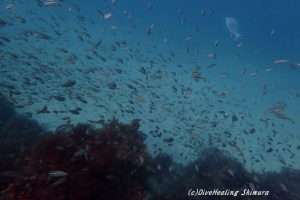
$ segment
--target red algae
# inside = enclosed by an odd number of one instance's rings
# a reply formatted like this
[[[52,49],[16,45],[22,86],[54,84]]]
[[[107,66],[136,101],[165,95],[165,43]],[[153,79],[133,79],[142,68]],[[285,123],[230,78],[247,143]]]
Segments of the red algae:
[[[144,199],[145,193],[145,189],[142,176],[138,175],[138,167],[141,167],[141,157],[146,158],[146,148],[144,144],[144,136],[138,132],[139,123],[135,121],[130,125],[123,125],[114,120],[102,129],[98,130],[94,130],[90,134],[88,125],[79,125],[75,127],[72,134],[53,134],[42,137],[28,150],[26,156],[21,160],[24,160],[24,170],[28,177],[22,180],[18,180],[9,185],[5,192],[9,199],[20,200],[31,199],[29,200],[75,199],[112,199],[124,199],[139,200]],[[48,176],[50,171],[53,176]],[[134,174],[133,170],[137,171]]]

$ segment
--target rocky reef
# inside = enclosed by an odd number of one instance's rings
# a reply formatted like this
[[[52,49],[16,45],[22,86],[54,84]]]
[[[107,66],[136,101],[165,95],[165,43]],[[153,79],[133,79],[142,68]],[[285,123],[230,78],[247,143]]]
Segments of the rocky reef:
[[[87,124],[79,124],[74,127],[70,124],[61,125],[55,133],[44,133],[37,123],[17,115],[11,109],[10,115],[1,119],[0,134],[0,193],[0,200],[60,200],[83,200],[87,199],[124,200],[172,200],[199,199],[243,199],[247,200],[254,199],[291,200],[300,199],[300,171],[284,168],[281,173],[269,173],[259,174],[247,172],[241,163],[234,159],[225,155],[217,149],[207,149],[200,154],[198,159],[186,166],[178,164],[169,156],[162,153],[155,157],[150,155],[145,144],[146,134],[139,131],[139,120],[134,120],[129,124],[123,124],[114,119],[107,123],[100,129],[96,129]],[[208,191],[216,189],[223,191],[237,191],[242,194],[244,190],[249,190],[249,195],[225,195],[218,196],[200,195],[188,196],[197,192],[197,188]],[[253,195],[254,191],[268,191],[268,195]],[[1,108],[9,110],[9,106],[2,102]]]

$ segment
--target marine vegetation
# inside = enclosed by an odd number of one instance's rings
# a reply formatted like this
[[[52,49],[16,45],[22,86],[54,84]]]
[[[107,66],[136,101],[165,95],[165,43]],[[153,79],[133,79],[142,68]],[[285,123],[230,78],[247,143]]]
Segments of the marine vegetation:
[[[90,130],[88,126],[79,124],[73,130],[71,134],[48,134],[43,136],[22,154],[18,162],[23,166],[22,171],[24,178],[20,178],[10,185],[6,190],[7,196],[11,199],[19,200],[24,199],[101,199],[104,197],[107,199],[134,199],[132,200],[144,199],[145,192],[144,179],[142,171],[139,167],[143,165],[144,160],[148,157],[145,145],[143,144],[144,136],[138,132],[138,122],[134,121],[129,125],[124,125],[113,121],[104,128],[100,130]]]

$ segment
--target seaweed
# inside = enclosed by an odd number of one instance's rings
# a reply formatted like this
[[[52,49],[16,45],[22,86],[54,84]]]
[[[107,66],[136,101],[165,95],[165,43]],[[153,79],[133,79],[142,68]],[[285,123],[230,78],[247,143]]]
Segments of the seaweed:
[[[130,125],[124,125],[112,120],[104,129],[89,131],[89,125],[80,124],[75,127],[72,134],[47,134],[41,137],[28,152],[26,156],[26,168],[25,172],[29,176],[25,179],[16,181],[9,186],[6,191],[10,199],[68,199],[130,199],[137,200],[144,199],[144,180],[141,172],[138,168],[142,166],[143,162],[147,155],[147,151],[143,142],[145,137],[137,131],[138,125],[135,121]],[[59,175],[55,176],[48,175],[50,171],[59,170],[65,177]]]

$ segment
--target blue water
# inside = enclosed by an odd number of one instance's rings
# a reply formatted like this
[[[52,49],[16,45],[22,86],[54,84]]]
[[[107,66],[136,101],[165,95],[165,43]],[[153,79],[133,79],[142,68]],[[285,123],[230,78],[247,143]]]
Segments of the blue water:
[[[282,166],[300,169],[299,143],[300,139],[299,108],[300,34],[300,2],[295,0],[277,1],[240,1],[236,0],[222,1],[213,0],[201,1],[192,0],[188,1],[152,0],[117,1],[114,6],[111,1],[61,1],[55,6],[38,6],[36,1],[0,1],[1,12],[0,18],[8,23],[0,27],[1,43],[0,49],[1,57],[1,83],[0,92],[5,95],[21,114],[30,115],[49,131],[53,131],[69,118],[72,124],[116,118],[123,122],[129,122],[133,119],[141,119],[141,130],[148,135],[147,143],[150,153],[157,154],[159,148],[170,154],[180,162],[186,163],[196,158],[207,147],[216,147],[240,160],[250,171],[279,170]],[[225,24],[225,17],[235,17],[239,23],[239,30],[242,37],[235,42]],[[284,102],[287,106],[281,113],[293,120],[279,119],[267,110],[277,102]],[[196,67],[200,67],[202,79],[198,81],[193,79],[192,72]],[[104,13],[112,12],[112,17],[104,20],[96,9]],[[69,79],[77,81],[73,87],[62,87]],[[167,146],[163,138],[174,138],[173,146]],[[47,34],[51,40],[37,38],[37,33]],[[65,97],[64,101],[57,101],[52,97],[59,95]],[[283,64],[273,64],[278,59],[289,61]],[[140,67],[144,67],[149,77],[139,72]],[[213,60],[207,56],[214,51],[217,59]],[[79,114],[73,114],[69,111],[80,107]],[[47,104],[48,113],[38,113]],[[107,86],[114,82],[118,88],[112,89]],[[190,94],[181,92],[187,88],[193,89]],[[256,130],[254,134],[244,134],[253,128]],[[236,114],[238,121],[233,122],[231,117]],[[95,50],[95,45],[100,39],[102,43]],[[151,133],[157,131],[161,134],[161,138]],[[21,24],[18,16],[23,18],[27,21]],[[260,120],[268,119],[268,127]],[[6,8],[9,3],[13,3],[13,9]],[[152,26],[151,33],[147,34],[146,29]],[[206,68],[212,63],[216,63],[216,67]],[[265,70],[271,67],[275,69],[270,72]],[[73,64],[69,59],[77,57]],[[112,45],[116,46],[116,51],[112,51]],[[219,111],[225,111],[225,118]],[[242,68],[246,70],[245,74],[241,73]],[[150,3],[152,9],[146,9]],[[135,89],[129,88],[128,84],[132,85]],[[251,73],[258,73],[253,78]],[[225,132],[229,132],[231,136],[227,136]],[[166,72],[166,76],[159,72]],[[292,70],[289,64],[294,65]],[[273,151],[267,152],[270,147]],[[96,127],[101,126],[95,122]],[[222,72],[226,77],[221,77]],[[205,14],[201,14],[202,8]]]

